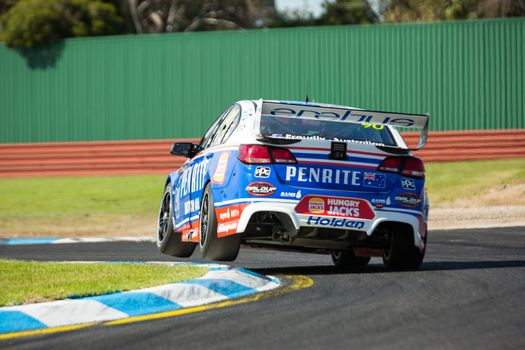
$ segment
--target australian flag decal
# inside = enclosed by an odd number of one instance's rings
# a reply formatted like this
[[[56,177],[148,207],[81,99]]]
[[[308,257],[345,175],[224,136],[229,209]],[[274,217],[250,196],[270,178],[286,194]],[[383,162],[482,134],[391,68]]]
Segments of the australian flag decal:
[[[363,187],[382,188],[380,189],[385,188],[385,186],[386,176],[382,174],[378,174],[366,172],[364,173],[363,182]]]

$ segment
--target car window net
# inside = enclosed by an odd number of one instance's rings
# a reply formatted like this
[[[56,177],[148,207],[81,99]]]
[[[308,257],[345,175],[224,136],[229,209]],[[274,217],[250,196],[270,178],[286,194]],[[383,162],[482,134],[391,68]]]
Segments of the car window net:
[[[295,139],[327,140],[353,142],[360,143],[370,143],[379,145],[396,146],[395,141],[388,127],[380,124],[358,123],[343,122],[309,118],[290,117],[270,115],[261,115],[260,129],[262,136],[274,138]]]

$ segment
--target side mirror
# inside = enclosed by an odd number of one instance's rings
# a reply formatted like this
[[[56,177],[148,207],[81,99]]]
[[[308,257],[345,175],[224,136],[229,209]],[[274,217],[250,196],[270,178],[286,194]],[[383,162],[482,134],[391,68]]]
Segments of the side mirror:
[[[183,156],[189,158],[191,158],[202,150],[202,148],[200,145],[189,143],[191,142],[181,142],[179,143],[175,143],[172,147],[170,152],[172,155]]]

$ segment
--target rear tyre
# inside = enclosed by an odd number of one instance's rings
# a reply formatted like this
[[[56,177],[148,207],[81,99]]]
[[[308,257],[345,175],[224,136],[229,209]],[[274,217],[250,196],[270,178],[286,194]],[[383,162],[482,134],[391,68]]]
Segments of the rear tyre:
[[[174,232],[173,223],[173,216],[171,194],[171,187],[169,183],[165,188],[159,210],[157,226],[157,245],[161,253],[168,255],[179,257],[190,257],[194,251],[197,244],[190,242],[183,242],[181,239],[182,234],[179,232]]]
[[[200,244],[203,257],[207,259],[222,261],[231,261],[235,260],[238,254],[240,246],[240,234],[235,234],[221,238],[217,237],[217,221],[212,193],[210,184],[208,184],[205,189],[203,195],[200,213]]]
[[[394,230],[391,235],[390,243],[387,248],[384,249],[383,254],[383,262],[385,266],[390,269],[407,270],[414,270],[419,268],[424,258],[426,249],[426,238],[427,234],[425,233],[423,250],[421,250],[417,247],[414,244],[412,233],[408,231]]]
[[[332,251],[331,254],[332,260],[336,268],[343,270],[348,270],[352,269],[361,268],[367,266],[371,259],[370,257],[359,257],[354,254],[352,250],[347,251]]]

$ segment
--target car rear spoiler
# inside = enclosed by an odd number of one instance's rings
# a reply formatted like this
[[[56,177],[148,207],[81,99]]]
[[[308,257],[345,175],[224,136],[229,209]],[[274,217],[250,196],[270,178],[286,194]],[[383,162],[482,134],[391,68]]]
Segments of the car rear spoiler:
[[[266,101],[262,101],[261,115],[274,115],[286,117],[291,117],[315,119],[321,119],[333,121],[377,125],[387,125],[395,127],[418,129],[420,133],[418,145],[413,149],[405,149],[385,146],[385,148],[392,149],[392,151],[399,150],[409,151],[418,150],[424,147],[427,141],[428,135],[428,127],[430,115],[426,114],[413,114],[366,110],[355,108],[342,106],[295,102]]]

